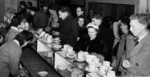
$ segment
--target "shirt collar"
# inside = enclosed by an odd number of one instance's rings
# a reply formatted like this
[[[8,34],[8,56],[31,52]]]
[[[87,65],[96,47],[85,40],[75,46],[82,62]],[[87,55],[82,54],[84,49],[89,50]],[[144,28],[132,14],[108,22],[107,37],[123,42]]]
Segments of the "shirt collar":
[[[148,33],[147,31],[145,34],[139,37],[138,42],[140,42]]]
[[[16,40],[14,40],[15,43],[19,46],[20,46],[19,42]]]
[[[19,31],[18,28],[12,26],[11,29],[13,29],[17,31]]]

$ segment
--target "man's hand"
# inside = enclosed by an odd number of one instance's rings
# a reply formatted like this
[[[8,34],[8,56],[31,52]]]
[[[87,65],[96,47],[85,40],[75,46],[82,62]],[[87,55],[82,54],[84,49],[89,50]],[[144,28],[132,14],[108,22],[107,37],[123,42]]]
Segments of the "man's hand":
[[[60,33],[56,31],[53,31],[52,34],[56,36],[59,36]]]
[[[132,67],[131,62],[130,64],[129,60],[124,60],[122,64],[122,65],[124,68],[128,68]]]

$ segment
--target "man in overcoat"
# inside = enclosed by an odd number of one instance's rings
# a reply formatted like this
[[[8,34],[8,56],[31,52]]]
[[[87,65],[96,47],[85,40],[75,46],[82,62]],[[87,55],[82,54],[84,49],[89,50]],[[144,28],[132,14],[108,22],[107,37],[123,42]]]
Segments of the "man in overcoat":
[[[130,17],[130,26],[131,24],[130,30],[134,36],[135,37],[128,37],[127,40],[126,51],[122,59],[122,77],[125,76],[125,77],[129,76],[130,77],[134,77],[138,76],[139,77],[146,76],[150,76],[150,33],[147,27],[148,27],[149,23],[149,15],[145,14],[137,14]]]

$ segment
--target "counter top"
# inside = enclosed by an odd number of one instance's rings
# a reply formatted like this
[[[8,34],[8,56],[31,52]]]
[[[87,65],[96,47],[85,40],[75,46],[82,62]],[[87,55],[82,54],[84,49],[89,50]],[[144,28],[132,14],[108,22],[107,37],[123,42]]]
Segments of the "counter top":
[[[48,72],[48,76],[46,77],[61,77],[59,73],[58,73],[54,70],[53,66],[52,66],[44,61],[35,51],[36,50],[32,50],[34,49],[29,46],[28,46],[24,48],[23,49],[22,56],[21,57],[21,61],[27,70],[28,70],[32,77],[39,77],[39,75],[37,73],[40,71],[47,71]]]

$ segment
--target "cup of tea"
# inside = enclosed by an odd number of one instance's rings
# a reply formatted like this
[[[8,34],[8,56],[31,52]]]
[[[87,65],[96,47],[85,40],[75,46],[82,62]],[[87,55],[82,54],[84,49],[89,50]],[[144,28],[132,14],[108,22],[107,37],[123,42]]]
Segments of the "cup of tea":
[[[116,77],[115,74],[115,72],[114,71],[110,71],[107,73],[107,77]]]
[[[84,54],[81,50],[78,54],[78,59],[80,60],[84,60],[85,58],[84,59]]]
[[[94,55],[89,55],[87,56],[86,57],[86,62],[90,64],[91,63],[93,63],[93,59],[97,57]]]
[[[104,61],[103,64],[105,66],[110,67],[110,62],[108,61]]]
[[[90,65],[89,63],[88,71],[92,72],[96,72],[97,68],[95,63],[91,63]]]

